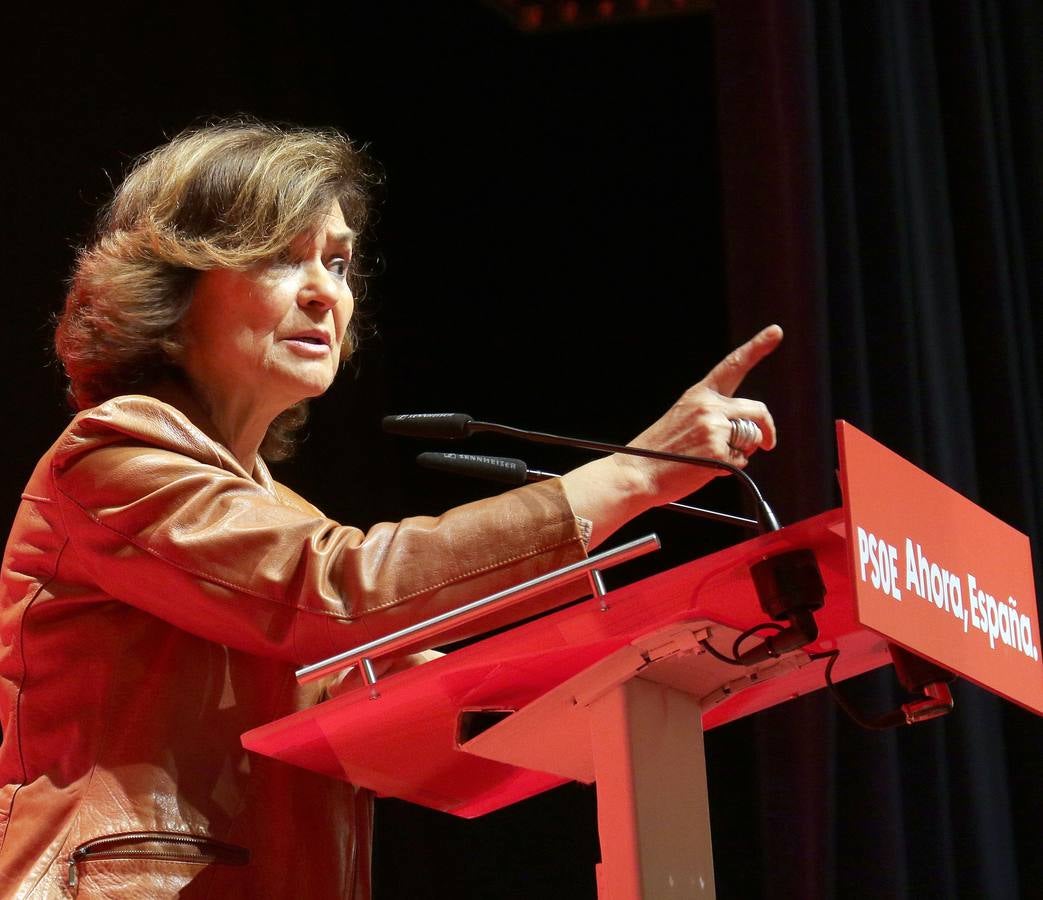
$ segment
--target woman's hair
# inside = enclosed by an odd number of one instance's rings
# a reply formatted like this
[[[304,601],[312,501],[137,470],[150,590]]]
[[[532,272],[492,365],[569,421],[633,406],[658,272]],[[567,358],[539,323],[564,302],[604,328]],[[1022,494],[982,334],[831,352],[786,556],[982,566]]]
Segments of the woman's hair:
[[[198,273],[215,268],[243,269],[286,250],[298,236],[315,227],[336,199],[350,228],[358,234],[366,221],[372,166],[347,138],[334,130],[310,130],[249,122],[223,122],[183,132],[168,143],[138,159],[99,218],[93,241],[79,253],[55,337],[56,351],[68,377],[70,402],[80,410],[124,393],[134,393],[161,378],[181,375],[178,363],[181,353],[180,323],[188,309]],[[285,458],[293,451],[293,433],[305,422],[306,406],[299,403],[274,421],[260,450],[269,461]],[[349,327],[341,357],[346,360],[354,348],[354,329]],[[348,277],[357,291],[359,277],[354,263]]]

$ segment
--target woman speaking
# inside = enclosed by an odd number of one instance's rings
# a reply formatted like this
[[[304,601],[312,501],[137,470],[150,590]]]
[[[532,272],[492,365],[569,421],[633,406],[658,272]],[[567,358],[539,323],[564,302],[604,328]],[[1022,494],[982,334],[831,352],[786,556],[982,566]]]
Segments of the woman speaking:
[[[308,400],[326,392],[353,345],[353,249],[366,220],[366,166],[350,142],[337,133],[233,122],[186,132],[137,162],[103,214],[92,242],[80,253],[55,338],[77,415],[39,463],[25,488],[4,556],[0,605],[0,896],[21,897],[367,898],[372,801],[367,792],[243,751],[240,733],[325,699],[330,683],[296,684],[293,669],[575,560],[636,514],[694,491],[713,476],[708,470],[634,457],[609,456],[552,479],[430,517],[360,529],[336,523],[272,478],[264,461],[289,456]],[[774,325],[737,349],[633,442],[635,446],[718,458],[742,466],[753,451],[775,445],[774,425],[762,403],[732,397],[747,372],[782,340]]]

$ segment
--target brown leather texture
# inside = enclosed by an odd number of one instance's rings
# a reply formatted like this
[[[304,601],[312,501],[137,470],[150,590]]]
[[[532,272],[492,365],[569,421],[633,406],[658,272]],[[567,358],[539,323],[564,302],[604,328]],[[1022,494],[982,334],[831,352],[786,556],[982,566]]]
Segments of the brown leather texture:
[[[240,733],[323,700],[328,684],[297,685],[293,669],[584,556],[573,513],[557,481],[535,484],[434,517],[417,517],[362,530],[337,523],[272,479],[263,463],[249,473],[212,435],[189,400],[176,405],[148,396],[125,396],[80,414],[41,460],[25,489],[3,560],[0,624],[0,897],[364,898],[369,895],[370,796],[363,790],[245,752]],[[163,834],[207,837],[250,851],[247,865],[163,857]],[[70,880],[72,853],[97,838],[133,832],[157,833],[158,837],[125,857],[81,858]]]

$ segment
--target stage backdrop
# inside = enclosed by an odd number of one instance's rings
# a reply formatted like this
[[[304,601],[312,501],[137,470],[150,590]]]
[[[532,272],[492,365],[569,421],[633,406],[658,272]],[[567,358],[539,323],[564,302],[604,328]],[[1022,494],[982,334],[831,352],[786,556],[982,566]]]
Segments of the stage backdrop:
[[[1028,0],[935,3],[741,0],[718,5],[717,56],[730,311],[735,336],[769,317],[791,324],[785,381],[762,384],[783,433],[801,448],[764,474],[770,490],[792,517],[813,513],[832,498],[832,419],[846,418],[1033,538],[1037,577],[1043,490],[1039,356],[1043,265],[1043,19],[1039,5]],[[955,712],[947,719],[897,734],[862,733],[836,714],[824,696],[761,716],[753,727],[758,747],[761,891],[765,897],[1037,897],[1043,877],[1038,799],[1043,793],[1043,729],[1039,720],[968,685],[957,686]],[[862,678],[856,697],[874,711],[896,703],[890,672]]]

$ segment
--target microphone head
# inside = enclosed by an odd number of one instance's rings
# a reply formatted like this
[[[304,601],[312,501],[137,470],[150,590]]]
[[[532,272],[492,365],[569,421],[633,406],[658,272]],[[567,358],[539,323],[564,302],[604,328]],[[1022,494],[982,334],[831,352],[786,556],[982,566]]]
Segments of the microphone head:
[[[456,439],[468,437],[471,433],[470,424],[474,421],[472,416],[460,413],[423,413],[385,416],[382,421],[383,430],[388,433],[411,437],[434,439]]]
[[[526,463],[520,459],[481,455],[450,453],[426,452],[418,455],[417,463],[425,468],[505,483],[512,485],[526,484],[528,471]]]

